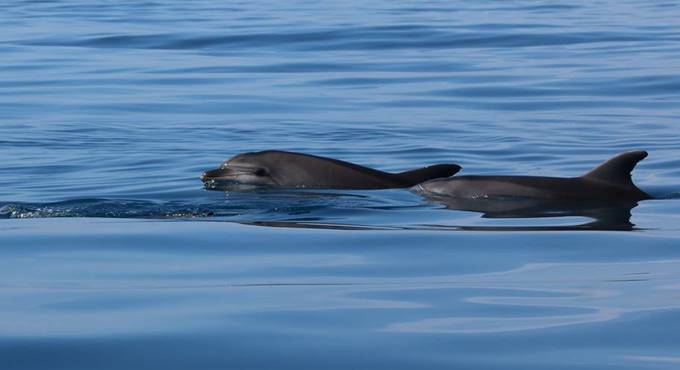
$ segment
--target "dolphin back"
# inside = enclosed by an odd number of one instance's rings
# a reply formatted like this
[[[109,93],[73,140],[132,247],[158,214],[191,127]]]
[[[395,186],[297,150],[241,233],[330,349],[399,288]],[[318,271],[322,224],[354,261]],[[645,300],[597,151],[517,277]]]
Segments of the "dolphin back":
[[[460,171],[461,167],[455,164],[437,164],[409,171],[407,171],[395,174],[410,187],[433,179],[450,177]]]
[[[391,173],[332,158],[301,153],[278,151],[265,151],[256,154],[278,157],[280,163],[286,163],[288,167],[288,171],[280,171],[279,183],[286,187],[330,188],[343,189],[381,189],[410,187],[432,179],[452,176],[460,170],[460,166],[453,164],[439,164],[400,173]],[[299,171],[290,171],[296,167]]]

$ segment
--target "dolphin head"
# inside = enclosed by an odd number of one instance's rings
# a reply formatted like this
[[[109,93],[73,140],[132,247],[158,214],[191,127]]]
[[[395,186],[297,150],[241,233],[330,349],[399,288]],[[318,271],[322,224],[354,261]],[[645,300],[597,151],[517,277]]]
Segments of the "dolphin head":
[[[451,182],[446,179],[434,179],[415,185],[412,190],[423,195],[432,195],[430,196],[446,195],[449,190],[451,186]]]
[[[207,184],[224,183],[234,183],[264,186],[273,186],[277,184],[272,177],[271,170],[272,166],[266,155],[259,153],[245,153],[237,155],[222,163],[218,168],[206,171],[201,176],[202,181]]]

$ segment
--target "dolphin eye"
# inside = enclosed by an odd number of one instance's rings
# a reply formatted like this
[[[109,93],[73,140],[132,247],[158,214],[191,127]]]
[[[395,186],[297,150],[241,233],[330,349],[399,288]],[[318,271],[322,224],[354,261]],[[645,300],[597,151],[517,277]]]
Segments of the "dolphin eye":
[[[254,175],[259,176],[266,176],[268,174],[266,169],[262,168],[258,168],[254,173]]]

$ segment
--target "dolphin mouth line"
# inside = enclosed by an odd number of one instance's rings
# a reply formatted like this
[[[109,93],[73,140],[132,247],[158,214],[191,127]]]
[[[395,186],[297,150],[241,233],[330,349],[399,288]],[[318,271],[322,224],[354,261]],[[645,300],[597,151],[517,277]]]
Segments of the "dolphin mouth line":
[[[220,170],[224,170],[242,172],[251,172],[254,170],[253,167],[244,166],[232,165],[227,165],[222,168],[220,168]]]
[[[228,171],[230,172],[226,173],[227,176],[238,175],[252,174],[252,172],[242,171]]]
[[[232,177],[240,175],[249,174],[246,172],[231,172],[223,176],[215,175],[217,176],[207,175],[202,175],[201,178],[203,181],[216,180],[227,180],[232,179]]]
[[[252,168],[243,166],[226,166],[206,171],[201,175],[201,179],[203,182],[212,181],[212,182],[219,181],[236,181],[235,177],[242,175],[247,175],[255,173]]]

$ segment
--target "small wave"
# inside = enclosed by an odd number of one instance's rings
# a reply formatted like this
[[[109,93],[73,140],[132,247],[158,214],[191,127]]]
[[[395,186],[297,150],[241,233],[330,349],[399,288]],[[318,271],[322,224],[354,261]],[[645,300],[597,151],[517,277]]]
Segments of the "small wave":
[[[147,201],[123,200],[89,199],[67,201],[47,203],[10,203],[0,206],[0,218],[43,218],[66,217],[92,217],[115,218],[187,218],[215,216],[216,212],[199,205],[192,205],[175,202],[159,203]],[[216,214],[223,216],[236,214],[233,212],[226,212],[222,210]]]
[[[488,30],[481,34],[477,28],[415,26],[407,28],[389,27],[361,27],[281,33],[197,34],[192,35],[168,33],[138,35],[114,34],[90,36],[73,39],[46,39],[15,41],[18,44],[107,48],[151,49],[174,50],[221,50],[226,51],[248,49],[286,49],[300,51],[388,50],[401,49],[413,49],[498,48],[567,45],[595,43],[629,42],[648,41],[653,39],[657,41],[676,41],[675,36],[662,33],[631,33],[551,32],[537,33],[516,29],[512,33],[500,25],[501,30]]]
[[[225,192],[225,197],[216,199],[209,197],[196,201],[160,201],[96,198],[86,198],[52,202],[0,202],[0,218],[45,218],[68,217],[97,218],[132,218],[175,219],[217,217],[228,218],[238,216],[236,221],[250,221],[252,217],[274,221],[280,218],[300,220],[304,216],[317,213],[319,217],[306,217],[311,220],[316,220],[327,214],[340,213],[345,209],[392,209],[395,205],[378,198],[372,199],[359,194],[325,192],[287,191],[260,191],[254,189],[249,191],[237,192]]]

